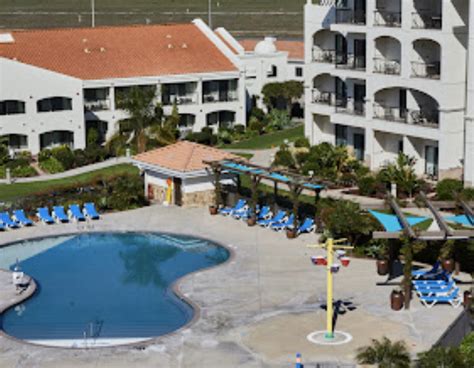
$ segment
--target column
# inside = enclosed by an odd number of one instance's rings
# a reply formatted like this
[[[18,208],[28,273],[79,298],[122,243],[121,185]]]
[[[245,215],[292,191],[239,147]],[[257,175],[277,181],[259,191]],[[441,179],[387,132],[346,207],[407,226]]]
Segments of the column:
[[[372,170],[375,168],[373,166],[374,162],[373,156],[374,152],[375,134],[373,129],[371,128],[365,128],[365,156],[364,160],[366,165]]]

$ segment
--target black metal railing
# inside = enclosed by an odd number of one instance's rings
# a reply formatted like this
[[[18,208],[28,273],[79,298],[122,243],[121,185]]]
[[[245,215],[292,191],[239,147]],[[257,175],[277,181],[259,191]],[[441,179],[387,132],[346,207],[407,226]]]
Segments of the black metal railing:
[[[374,118],[389,121],[390,121],[436,128],[439,126],[439,109],[429,108],[411,109],[389,106],[377,103],[374,106]]]
[[[334,64],[336,59],[336,52],[335,50],[327,49],[321,49],[317,47],[313,47],[313,61],[323,63],[329,63]]]
[[[336,68],[346,69],[365,70],[366,68],[366,57],[365,55],[343,54],[336,54]]]
[[[340,100],[341,104],[336,104],[336,111],[337,113],[341,113],[358,116],[365,116],[366,112],[366,106],[365,101],[361,100],[355,100],[352,98],[345,98],[347,99],[342,99]]]

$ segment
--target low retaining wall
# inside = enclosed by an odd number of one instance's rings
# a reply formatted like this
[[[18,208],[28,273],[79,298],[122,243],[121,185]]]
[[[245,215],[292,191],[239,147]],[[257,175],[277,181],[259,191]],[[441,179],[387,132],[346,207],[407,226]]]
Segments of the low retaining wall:
[[[453,322],[445,332],[439,339],[434,346],[437,347],[442,347],[459,346],[465,336],[474,330],[474,321],[470,315],[467,311],[463,311],[459,317]]]

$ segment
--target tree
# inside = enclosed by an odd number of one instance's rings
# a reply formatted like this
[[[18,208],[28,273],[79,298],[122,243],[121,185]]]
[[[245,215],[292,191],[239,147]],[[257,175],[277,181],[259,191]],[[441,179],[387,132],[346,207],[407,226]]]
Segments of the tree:
[[[289,115],[291,114],[291,107],[295,100],[299,99],[303,95],[304,91],[303,83],[298,81],[287,81],[285,82],[274,82],[266,84],[262,89],[263,99],[264,102],[270,110],[277,107],[278,101],[284,101]]]
[[[380,180],[389,185],[393,183],[397,184],[398,191],[405,193],[411,198],[415,192],[420,188],[420,182],[415,173],[414,167],[416,163],[416,159],[400,152],[395,163],[390,163],[380,171],[378,176]]]
[[[393,343],[386,337],[383,337],[380,341],[372,338],[372,345],[364,347],[358,349],[356,358],[359,364],[371,364],[376,365],[380,368],[410,368],[410,356],[405,343],[401,341]]]
[[[418,361],[416,364],[416,368],[430,368],[434,367],[439,368],[467,368],[472,367],[473,361],[469,359],[468,353],[466,355],[457,347],[437,347],[425,352],[418,355]]]
[[[144,152],[146,148],[147,138],[146,129],[155,125],[161,125],[163,114],[163,110],[159,104],[155,104],[156,94],[156,89],[133,86],[128,92],[117,96],[118,100],[117,106],[127,112],[129,117],[120,121],[119,120],[120,130],[130,132],[136,137],[137,143],[137,149],[138,153]]]
[[[159,144],[163,146],[175,143],[179,135],[178,128],[180,121],[180,116],[176,102],[173,106],[171,115],[167,116],[162,124],[154,125],[151,129],[153,137],[157,140]]]

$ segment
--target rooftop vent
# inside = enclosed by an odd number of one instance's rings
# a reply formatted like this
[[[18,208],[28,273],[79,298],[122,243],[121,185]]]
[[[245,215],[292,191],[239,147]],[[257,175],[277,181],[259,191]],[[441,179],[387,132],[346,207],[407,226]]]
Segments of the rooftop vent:
[[[100,52],[104,52],[107,50],[103,47],[101,47],[100,50]]]
[[[182,46],[183,49],[187,49],[188,47],[186,43],[183,43]]]
[[[173,47],[173,45],[172,44],[168,44],[168,49],[172,49]]]
[[[0,33],[0,44],[14,43],[15,41],[12,34],[10,33]]]
[[[88,54],[92,52],[87,48],[86,49],[85,47],[84,52]]]
[[[167,35],[166,36],[167,39],[171,39],[173,37],[169,34]]]

